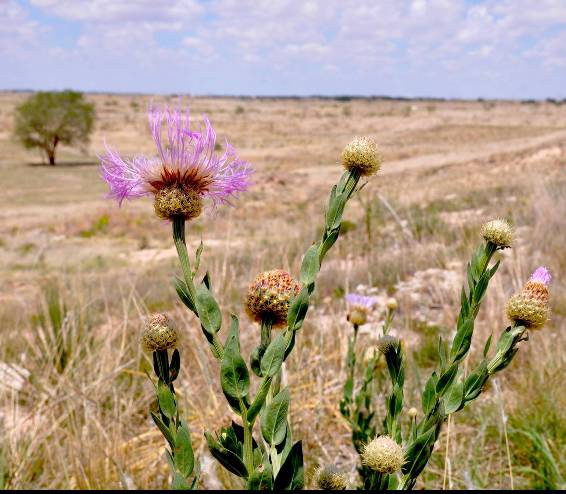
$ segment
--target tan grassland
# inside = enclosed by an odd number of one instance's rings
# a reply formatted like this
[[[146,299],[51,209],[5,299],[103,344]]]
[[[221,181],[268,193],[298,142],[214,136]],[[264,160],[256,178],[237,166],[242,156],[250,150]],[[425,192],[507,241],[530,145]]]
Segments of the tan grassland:
[[[547,265],[554,276],[551,290],[552,320],[543,330],[531,334],[514,361],[476,401],[451,419],[418,486],[422,488],[566,488],[566,327],[566,106],[550,102],[230,99],[88,94],[96,109],[96,130],[85,149],[60,148],[57,167],[43,165],[38,152],[24,151],[12,137],[14,107],[28,95],[4,92],[0,98],[0,485],[9,488],[162,488],[168,486],[168,467],[163,457],[164,441],[147,415],[154,393],[144,373],[150,365],[139,344],[140,329],[148,312],[165,311],[183,328],[181,376],[177,388],[202,468],[202,488],[237,488],[240,482],[214,464],[203,440],[203,431],[227,426],[232,418],[218,385],[219,370],[192,315],[179,302],[171,282],[179,270],[168,224],[154,217],[150,198],[126,203],[121,208],[105,198],[106,187],[99,176],[97,157],[106,142],[125,154],[154,152],[145,114],[149,104],[189,104],[193,118],[209,115],[223,145],[225,136],[255,168],[254,185],[232,208],[223,208],[190,224],[188,244],[193,252],[202,238],[205,246],[200,274],[209,271],[227,323],[230,311],[241,315],[242,348],[246,357],[259,339],[259,329],[243,314],[242,301],[248,282],[263,269],[284,268],[297,275],[302,254],[320,232],[327,194],[342,172],[339,162],[340,149],[355,135],[371,135],[378,141],[385,159],[382,169],[348,205],[342,234],[320,272],[315,299],[284,374],[292,394],[291,415],[295,438],[303,440],[308,479],[318,464],[335,463],[355,478],[355,460],[348,429],[338,410],[345,373],[343,365],[350,328],[345,318],[343,294],[350,291],[398,298],[399,308],[392,330],[403,339],[408,356],[406,406],[420,408],[419,388],[436,364],[435,350],[438,337],[452,337],[467,260],[478,242],[481,222],[497,217],[507,217],[515,226],[516,244],[500,256],[503,260],[479,316],[468,367],[477,362],[487,338],[505,328],[504,303],[538,265]],[[67,353],[65,369],[56,368],[46,298],[58,288]],[[360,351],[377,338],[384,311],[382,302],[361,334]]]

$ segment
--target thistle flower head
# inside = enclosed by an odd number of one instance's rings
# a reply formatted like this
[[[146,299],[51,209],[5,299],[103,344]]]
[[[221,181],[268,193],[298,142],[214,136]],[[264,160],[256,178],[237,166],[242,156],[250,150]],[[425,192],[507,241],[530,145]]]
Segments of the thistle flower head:
[[[348,487],[348,480],[346,474],[339,471],[334,465],[316,468],[315,479],[317,487],[322,490],[346,490]]]
[[[530,329],[541,329],[547,321],[550,313],[549,302],[549,293],[548,286],[551,280],[551,276],[548,270],[544,267],[539,267],[525,284],[520,292],[514,295],[508,300],[506,308],[507,314],[510,320],[517,324],[521,324]]]
[[[375,297],[349,293],[345,297],[348,307],[347,320],[356,326],[360,326],[366,323],[369,313],[377,301]]]
[[[362,464],[377,472],[390,474],[400,470],[403,465],[405,460],[404,456],[404,452],[401,446],[396,443],[390,436],[379,436],[374,439],[364,447],[361,456],[362,460]]]
[[[341,157],[343,166],[350,171],[357,170],[363,176],[370,176],[376,173],[379,169],[383,160],[379,152],[376,144],[374,140],[368,137],[356,137],[343,149]]]
[[[260,274],[256,278],[250,285],[248,289],[245,305],[246,311],[253,320],[260,322],[263,320],[270,320],[274,326],[280,326],[286,324],[287,314],[291,298],[299,294],[300,284],[293,279],[290,274],[282,270],[272,270]]]
[[[380,352],[386,355],[393,350],[399,345],[399,339],[393,336],[389,335],[383,335],[377,342],[377,346]]]
[[[178,342],[178,333],[174,324],[166,315],[157,313],[159,314],[153,314],[149,319],[143,331],[141,340],[142,346],[145,351],[151,352],[165,350],[175,348]]]
[[[187,220],[198,216],[202,210],[202,200],[209,199],[214,207],[220,204],[230,204],[230,199],[249,187],[250,165],[238,157],[233,147],[227,141],[222,156],[218,156],[215,151],[216,134],[209,120],[205,117],[204,128],[196,131],[191,128],[188,111],[185,115],[175,109],[163,111],[152,108],[149,112],[149,122],[152,135],[157,149],[157,157],[136,156],[132,158],[123,158],[113,149],[106,147],[106,154],[100,157],[102,178],[109,184],[109,196],[117,199],[120,204],[125,200],[148,195],[154,195],[156,212],[160,218],[171,219],[175,216],[184,216]],[[162,128],[165,123],[167,130],[167,143],[162,141]]]
[[[487,222],[482,225],[481,232],[482,236],[486,242],[490,242],[501,249],[511,247],[513,239],[513,232],[512,228],[506,220],[502,219],[496,219]]]

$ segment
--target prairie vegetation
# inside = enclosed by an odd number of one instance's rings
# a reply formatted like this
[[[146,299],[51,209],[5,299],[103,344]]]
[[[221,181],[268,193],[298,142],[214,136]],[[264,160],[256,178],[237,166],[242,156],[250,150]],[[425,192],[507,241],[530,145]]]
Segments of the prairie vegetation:
[[[322,268],[312,306],[284,374],[292,392],[291,419],[296,438],[303,441],[307,481],[320,463],[335,463],[354,477],[357,458],[338,408],[345,376],[344,359],[351,328],[345,318],[344,294],[354,290],[383,300],[359,334],[361,346],[373,343],[385,316],[385,301],[393,295],[400,305],[391,332],[403,339],[408,356],[405,404],[421,410],[417,390],[435,364],[437,336],[452,336],[466,262],[478,241],[481,223],[502,216],[515,225],[516,241],[491,285],[477,323],[478,342],[505,327],[504,303],[538,265],[547,265],[555,275],[551,290],[552,320],[523,346],[514,362],[473,405],[456,416],[442,432],[429,465],[417,488],[565,488],[566,400],[565,381],[566,255],[566,106],[553,103],[438,101],[223,99],[104,95],[86,95],[98,115],[94,132],[85,154],[60,146],[57,168],[42,166],[39,154],[21,149],[12,137],[14,109],[27,95],[2,92],[0,103],[0,301],[0,484],[9,488],[159,488],[167,486],[169,472],[161,454],[165,443],[147,415],[154,395],[145,375],[151,365],[138,344],[142,322],[150,311],[164,311],[183,328],[183,371],[175,386],[203,469],[202,488],[237,487],[237,482],[210,458],[202,432],[228,423],[217,379],[218,364],[209,353],[195,318],[179,304],[171,279],[179,271],[168,224],[154,217],[151,200],[126,203],[121,209],[105,199],[106,186],[100,178],[96,155],[104,150],[104,138],[124,154],[153,153],[145,112],[149,104],[189,104],[193,115],[205,114],[255,168],[254,185],[234,206],[197,219],[188,229],[189,250],[194,251],[202,238],[206,247],[202,256],[215,281],[216,295],[225,309],[240,314],[243,353],[248,354],[258,341],[258,328],[246,318],[241,307],[247,285],[258,272],[279,267],[297,274],[302,254],[317,236],[328,189],[342,173],[337,157],[353,135],[373,135],[386,158],[381,170],[348,206],[340,238]],[[482,348],[473,348],[465,364],[472,366],[480,357]]]

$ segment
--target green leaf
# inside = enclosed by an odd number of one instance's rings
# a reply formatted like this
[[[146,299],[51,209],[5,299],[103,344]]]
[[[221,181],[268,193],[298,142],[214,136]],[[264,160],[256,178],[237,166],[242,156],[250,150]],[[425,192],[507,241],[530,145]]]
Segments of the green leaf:
[[[175,441],[174,454],[174,459],[176,467],[185,478],[192,474],[194,466],[194,455],[189,432],[185,424],[181,423],[177,430]]]
[[[480,364],[473,372],[469,374],[465,381],[464,386],[464,396],[466,401],[470,401],[476,398],[480,394],[485,383],[489,376],[488,377],[487,361],[484,359]]]
[[[491,344],[493,335],[490,335],[484,347],[483,354],[484,358],[487,357]]]
[[[209,433],[205,432],[205,435],[209,450],[213,457],[217,459],[227,470],[240,477],[247,478],[248,476],[248,472],[244,463],[236,454],[224,447],[213,438]]]
[[[293,445],[279,471],[274,483],[274,490],[301,490],[304,486],[304,471],[302,447],[301,441],[299,441]]]
[[[261,372],[263,376],[272,377],[278,372],[281,367],[284,358],[286,347],[285,331],[276,337],[269,345],[261,361]]]
[[[436,400],[436,385],[438,380],[436,374],[434,373],[428,380],[425,386],[422,397],[422,408],[425,415],[427,415],[432,409]]]
[[[458,370],[458,363],[453,363],[445,372],[440,375],[438,382],[436,386],[436,393],[439,395],[443,395],[445,391],[451,384],[455,378]]]
[[[196,274],[198,270],[200,265],[201,255],[203,251],[203,244],[202,239],[195,253],[195,263],[193,273],[193,279]]]
[[[444,410],[445,415],[449,415],[459,410],[463,404],[464,396],[464,383],[456,381],[449,387],[443,398],[443,402]]]
[[[179,472],[175,472],[173,477],[172,484],[171,486],[172,490],[190,490],[190,486],[184,477]]]
[[[273,486],[272,471],[271,465],[266,458],[254,471],[250,476],[247,482],[246,487],[247,490],[272,490]]]
[[[303,286],[296,298],[294,298],[289,308],[287,318],[287,323],[289,330],[295,331],[301,328],[309,306],[309,291],[307,286]]]
[[[301,267],[300,280],[301,284],[305,285],[309,285],[314,283],[317,274],[320,268],[319,256],[318,251],[318,244],[313,244],[307,251],[303,259]]]
[[[247,418],[248,422],[252,423],[260,412],[262,408],[271,385],[272,379],[271,377],[264,380],[261,384],[257,391],[253,401],[249,409],[247,414]]]
[[[167,385],[160,379],[158,385],[158,397],[159,405],[160,409],[166,417],[171,418],[176,415],[176,407],[175,398],[173,394]]]
[[[196,313],[196,309],[194,304],[192,300],[188,289],[186,285],[185,281],[179,278],[175,277],[174,282],[175,288],[178,295],[181,300],[185,306],[189,308],[191,311]]]
[[[216,333],[220,330],[222,321],[222,316],[218,305],[211,293],[206,287],[205,285],[200,285],[196,290],[196,298],[195,303],[197,312],[201,323],[204,330],[210,334]]]
[[[174,446],[174,439],[169,429],[157,414],[153,412],[149,412],[154,422],[168,442],[172,449]]]
[[[402,472],[409,475],[413,478],[416,478],[425,467],[430,457],[435,440],[435,429],[433,427],[416,438],[416,440],[409,445],[405,457],[406,461],[402,468]]]
[[[346,203],[347,199],[347,195],[344,193],[340,193],[330,202],[326,220],[326,224],[327,230],[332,230],[339,227],[341,223],[341,220]]]
[[[324,240],[321,246],[320,251],[320,255],[319,260],[321,263],[326,254],[334,244],[338,238],[340,233],[340,227],[332,230]]]
[[[179,374],[180,368],[180,354],[177,348],[173,352],[171,360],[169,367],[169,371],[170,377],[171,382],[175,381]]]
[[[248,395],[250,382],[249,375],[245,362],[240,354],[239,333],[239,328],[238,319],[232,314],[232,321],[230,333],[227,339],[221,364],[220,374],[221,378],[221,386],[226,396],[234,400],[238,400]]]
[[[272,446],[280,444],[285,438],[286,429],[290,398],[288,387],[278,393],[264,411],[262,415],[261,424],[261,428],[262,434],[267,443]]]
[[[452,344],[451,355],[452,360],[456,362],[462,359],[468,351],[471,345],[474,327],[474,321],[473,317],[468,317],[458,329]]]

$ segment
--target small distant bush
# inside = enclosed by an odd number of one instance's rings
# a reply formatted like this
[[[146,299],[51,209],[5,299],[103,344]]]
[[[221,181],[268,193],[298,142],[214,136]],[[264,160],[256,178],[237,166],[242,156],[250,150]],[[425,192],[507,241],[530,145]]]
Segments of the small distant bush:
[[[56,148],[59,143],[70,145],[87,143],[89,136],[93,129],[95,114],[93,105],[85,101],[82,93],[74,91],[64,91],[60,92],[38,92],[17,107],[15,117],[15,136],[26,149],[38,148],[43,152],[51,165],[55,165],[55,156]]]
[[[240,106],[237,106],[235,109],[235,114],[243,114],[245,111],[244,107]]]

